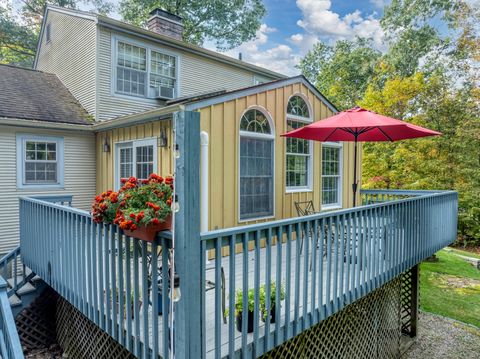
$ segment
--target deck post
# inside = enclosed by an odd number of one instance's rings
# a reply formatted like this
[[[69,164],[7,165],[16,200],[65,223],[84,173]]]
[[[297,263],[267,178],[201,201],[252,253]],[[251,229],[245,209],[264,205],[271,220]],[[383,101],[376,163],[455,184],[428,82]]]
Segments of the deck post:
[[[180,278],[181,297],[175,308],[174,338],[176,359],[203,358],[202,337],[201,308],[203,307],[201,291],[201,257],[200,234],[200,146],[200,116],[199,112],[182,111],[174,113],[175,129],[175,142],[179,156],[176,160],[175,177],[176,192],[180,209],[175,215],[175,256],[176,270]]]

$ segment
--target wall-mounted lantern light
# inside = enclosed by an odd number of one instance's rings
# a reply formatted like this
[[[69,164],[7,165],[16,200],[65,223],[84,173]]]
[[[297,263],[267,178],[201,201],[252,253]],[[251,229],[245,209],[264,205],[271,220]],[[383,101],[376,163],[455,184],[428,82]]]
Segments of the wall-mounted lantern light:
[[[160,135],[158,138],[158,146],[164,148],[168,146],[168,140],[166,134],[164,130],[161,130]]]
[[[110,146],[109,141],[107,136],[105,136],[103,146],[103,152],[106,153],[110,152]]]

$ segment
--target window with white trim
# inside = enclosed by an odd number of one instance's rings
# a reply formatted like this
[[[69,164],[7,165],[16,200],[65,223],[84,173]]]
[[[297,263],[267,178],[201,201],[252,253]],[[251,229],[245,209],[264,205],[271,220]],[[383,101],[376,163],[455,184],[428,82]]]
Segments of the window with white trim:
[[[59,137],[48,137],[33,135],[17,135],[17,183],[19,188],[35,186],[36,187],[58,187],[63,185],[63,138]]]
[[[341,207],[342,203],[341,193],[342,179],[342,145],[338,143],[327,144],[323,143],[322,146],[322,208],[335,207]]]
[[[116,188],[120,187],[122,178],[128,178],[132,176],[136,177],[141,180],[143,179],[147,179],[151,173],[154,173],[157,166],[157,152],[156,139],[146,139],[121,143],[116,144],[116,163],[117,167],[116,172]]]
[[[286,184],[287,190],[299,190],[311,188],[312,154],[312,145],[311,141],[294,138],[286,138]],[[289,101],[287,107],[287,132],[300,128],[311,122],[310,112],[307,104],[303,98],[299,96],[293,96]]]
[[[273,216],[274,212],[274,138],[272,126],[264,113],[257,109],[250,109],[242,117],[240,123],[240,182],[239,196],[240,220],[247,220],[265,217]]]
[[[175,95],[175,91],[177,83],[177,57],[146,47],[134,45],[124,41],[117,41],[116,52],[116,67],[115,92],[122,94],[147,98],[173,98]]]

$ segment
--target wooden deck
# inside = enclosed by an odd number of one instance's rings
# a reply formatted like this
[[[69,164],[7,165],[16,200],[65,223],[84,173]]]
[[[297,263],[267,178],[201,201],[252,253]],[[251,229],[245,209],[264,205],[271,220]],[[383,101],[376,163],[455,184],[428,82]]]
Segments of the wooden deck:
[[[338,261],[334,261],[335,245],[331,243],[331,263],[335,263],[338,267],[336,272],[343,275],[336,280],[326,280],[326,276],[335,272],[333,266],[329,269],[327,263],[327,253],[318,245],[312,250],[312,244],[305,245],[301,253],[297,254],[298,250],[296,241],[292,241],[291,246],[291,254],[290,273],[287,277],[286,244],[282,244],[280,269],[282,285],[289,297],[290,307],[290,320],[305,317],[305,313],[311,313],[314,309],[325,311],[323,307],[330,301],[347,300],[350,291],[354,291],[357,284],[365,285],[368,281],[363,280],[369,276],[361,270],[359,279],[354,277],[352,267],[361,265],[358,260],[357,249],[346,249],[344,254],[340,254],[340,243],[336,249]],[[215,288],[206,292],[205,324],[206,330],[206,346],[207,358],[214,358],[217,345],[215,338],[215,311],[223,312],[222,307],[217,308],[215,304]],[[228,316],[225,324],[222,316],[220,339],[221,357],[228,356],[229,334]],[[242,275],[243,261],[243,253],[236,253],[235,258],[235,291],[242,289],[244,280]],[[281,316],[278,323],[270,323],[270,345],[273,350],[275,341],[274,334],[276,324],[283,328],[286,323],[286,305],[287,297],[282,301]],[[254,288],[255,258],[255,251],[248,251],[248,288]],[[266,248],[260,248],[260,285],[264,285],[267,279],[266,256]],[[231,277],[229,269],[230,265],[230,257],[222,257],[222,265],[225,276],[225,292],[228,293]],[[271,250],[271,281],[274,282],[277,269],[277,245],[272,245]],[[215,265],[213,261],[207,263],[206,280],[215,283]],[[238,352],[242,346],[242,333],[234,329],[235,351]],[[259,340],[264,346],[266,324],[259,318]],[[160,354],[163,349],[162,315],[159,315],[159,332]],[[300,280],[300,288],[294,288],[294,280],[297,269]],[[254,336],[251,332],[247,337],[247,345],[253,344]],[[229,310],[230,297],[225,294],[225,308]],[[378,253],[374,255],[381,258],[382,245],[378,245]],[[314,300],[312,304],[312,288],[316,288]],[[317,264],[312,263],[312,253],[316,256]],[[386,257],[383,264],[387,266],[389,261]],[[141,319],[139,328],[143,328],[143,320]],[[312,280],[316,280],[316,286],[312,285]],[[290,285],[285,281],[290,277]],[[326,288],[329,281],[331,283],[330,288]],[[307,298],[303,298],[303,293],[307,293]],[[316,267],[316,274],[313,273],[313,267]],[[201,310],[199,297],[198,310]],[[326,313],[326,317],[334,313]],[[363,263],[366,269],[368,263]],[[320,269],[319,262],[323,262]],[[323,296],[319,302],[319,295]],[[149,315],[152,310],[149,306]],[[304,319],[308,324],[308,318]],[[297,302],[298,306],[292,305]],[[303,307],[306,302],[307,308]],[[148,332],[152,333],[151,327]],[[305,260],[309,261],[305,265]],[[280,338],[280,343],[284,340]],[[141,329],[141,338],[143,333]]]

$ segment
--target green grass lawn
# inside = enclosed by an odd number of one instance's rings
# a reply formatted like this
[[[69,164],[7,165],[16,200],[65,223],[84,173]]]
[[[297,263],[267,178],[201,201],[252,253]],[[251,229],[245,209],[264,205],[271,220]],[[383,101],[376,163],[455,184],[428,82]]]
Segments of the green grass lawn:
[[[472,253],[456,250],[449,252],[442,250],[437,253],[439,261],[435,263],[425,262],[421,264],[420,279],[420,306],[421,310],[452,318],[460,321],[480,327],[480,270],[476,269],[473,265],[459,258],[455,253],[471,257],[476,257]]]

